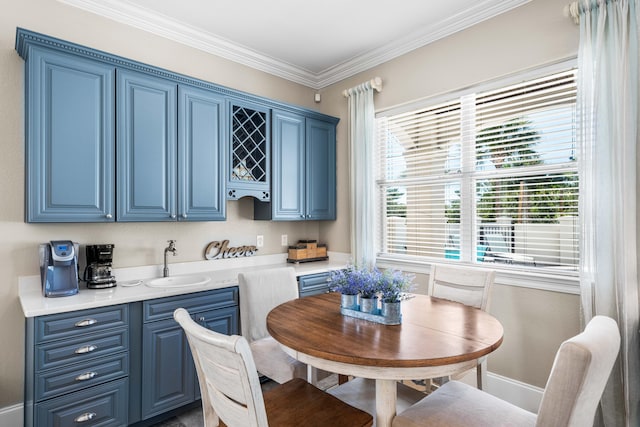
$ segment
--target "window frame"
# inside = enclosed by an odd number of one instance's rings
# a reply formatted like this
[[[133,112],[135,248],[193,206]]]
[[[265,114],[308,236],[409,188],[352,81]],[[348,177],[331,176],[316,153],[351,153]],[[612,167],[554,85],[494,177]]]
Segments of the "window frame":
[[[376,264],[382,268],[393,268],[420,274],[429,274],[432,263],[472,266],[485,268],[489,267],[496,270],[496,284],[521,287],[572,294],[579,294],[579,267],[582,255],[580,254],[577,269],[573,271],[552,271],[543,268],[520,266],[504,266],[500,264],[479,264],[469,258],[476,238],[471,220],[461,222],[460,235],[468,238],[461,238],[460,259],[454,262],[444,259],[398,254],[384,254],[380,252],[380,247],[376,246]],[[519,72],[433,97],[422,98],[399,106],[376,111],[376,118],[400,114],[459,99],[461,103],[466,102],[474,102],[475,94],[493,90],[576,68],[577,62],[575,57],[543,66]],[[473,209],[461,207],[461,215],[475,215],[475,204],[472,200],[475,190],[461,192],[461,206],[471,203]],[[383,217],[380,206],[376,211],[376,236],[382,236]],[[470,184],[461,179],[461,186]],[[382,239],[380,237],[375,240],[377,246]],[[376,204],[381,203],[377,195]],[[471,161],[463,158],[462,163]]]

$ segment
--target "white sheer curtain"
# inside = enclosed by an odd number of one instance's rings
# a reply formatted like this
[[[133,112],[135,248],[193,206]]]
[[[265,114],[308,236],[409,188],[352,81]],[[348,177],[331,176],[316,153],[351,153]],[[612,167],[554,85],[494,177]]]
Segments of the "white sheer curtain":
[[[578,114],[580,122],[581,162],[583,166],[580,177],[581,194],[582,240],[581,293],[584,322],[600,313],[617,319],[622,338],[620,355],[601,401],[601,410],[596,418],[596,425],[613,426],[639,426],[640,380],[640,358],[638,334],[639,302],[638,298],[637,217],[637,182],[638,106],[638,0],[580,0],[571,4],[571,11],[578,14],[580,24]]]
[[[375,88],[371,80],[345,91],[345,95],[348,99],[349,121],[350,170],[351,251],[354,263],[362,266],[375,264],[375,234],[374,163],[375,137],[375,113],[373,97]]]

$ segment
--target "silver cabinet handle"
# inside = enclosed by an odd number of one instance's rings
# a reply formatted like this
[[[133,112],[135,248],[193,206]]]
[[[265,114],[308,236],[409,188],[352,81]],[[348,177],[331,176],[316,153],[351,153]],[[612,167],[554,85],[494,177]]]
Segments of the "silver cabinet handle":
[[[74,419],[74,422],[78,423],[82,423],[91,420],[97,416],[97,414],[92,412],[93,413],[85,413],[79,416]]]
[[[77,348],[75,351],[76,354],[84,354],[89,353],[95,351],[98,347],[94,345],[87,345],[89,346],[85,346]]]
[[[170,218],[175,219],[176,217],[176,215],[175,214],[171,214],[170,217]]]
[[[182,215],[183,218],[187,218],[187,214],[185,213],[183,214]]]
[[[97,323],[98,321],[95,319],[88,318],[90,319],[86,319],[76,322],[75,325],[77,327],[84,327],[93,325]]]
[[[92,379],[98,375],[97,372],[96,372],[90,371],[92,372],[87,372],[79,375],[74,379],[77,381],[84,381]]]
[[[205,322],[205,318],[206,317],[202,316],[198,318],[199,322],[203,323]]]
[[[113,217],[112,214],[109,213],[104,216],[108,219],[111,219]]]

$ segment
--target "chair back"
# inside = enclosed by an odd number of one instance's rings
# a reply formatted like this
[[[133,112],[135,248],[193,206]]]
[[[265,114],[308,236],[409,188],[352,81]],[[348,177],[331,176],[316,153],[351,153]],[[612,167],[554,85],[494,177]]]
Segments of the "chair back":
[[[292,267],[282,267],[238,274],[241,322],[242,335],[250,342],[269,336],[266,323],[266,317],[271,310],[282,303],[298,298],[298,286],[295,271]]]
[[[268,426],[264,402],[259,380],[249,346],[245,338],[237,335],[227,336],[205,328],[196,323],[185,309],[180,308],[174,311],[174,317],[184,330],[188,340],[196,368],[202,395],[203,410],[207,427],[217,425],[218,417],[229,427],[238,426],[264,427]]]
[[[491,290],[495,277],[495,271],[488,269],[444,265],[440,264],[433,264],[430,272],[428,292],[430,296],[436,297],[458,302],[487,311],[489,306]]]
[[[587,325],[584,332],[562,343],[557,353],[542,399],[538,413],[536,426],[556,426],[579,427],[593,425],[596,410],[618,354],[620,345],[620,334],[616,322],[607,316],[595,316]]]

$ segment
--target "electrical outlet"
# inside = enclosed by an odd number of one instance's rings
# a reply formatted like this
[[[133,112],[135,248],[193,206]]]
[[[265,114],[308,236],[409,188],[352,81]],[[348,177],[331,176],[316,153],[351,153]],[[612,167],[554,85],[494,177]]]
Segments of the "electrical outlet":
[[[288,246],[288,236],[286,234],[282,234],[284,235],[281,235],[281,245],[284,246]]]
[[[256,242],[256,246],[259,248],[264,246],[264,239],[263,235],[257,235]]]

